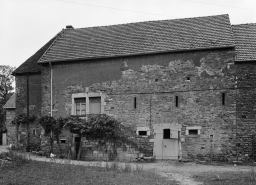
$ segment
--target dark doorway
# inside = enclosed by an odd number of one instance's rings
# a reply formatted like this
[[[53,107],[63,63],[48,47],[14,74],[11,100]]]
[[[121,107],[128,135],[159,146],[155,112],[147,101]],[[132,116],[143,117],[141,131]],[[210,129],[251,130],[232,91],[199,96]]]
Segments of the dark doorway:
[[[0,145],[2,145],[3,144],[2,139],[2,135],[3,133],[0,129]]]
[[[75,144],[76,158],[77,158],[79,151],[81,139],[81,137],[75,137]]]

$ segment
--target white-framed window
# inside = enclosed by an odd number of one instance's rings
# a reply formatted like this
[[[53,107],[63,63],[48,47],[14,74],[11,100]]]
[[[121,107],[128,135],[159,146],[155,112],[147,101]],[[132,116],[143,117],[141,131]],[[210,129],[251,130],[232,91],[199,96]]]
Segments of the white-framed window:
[[[75,107],[75,115],[85,115],[86,113],[86,98],[76,98],[74,99]]]
[[[150,131],[149,127],[137,127],[136,134],[142,136],[149,136],[150,135]]]
[[[195,136],[200,135],[201,131],[202,126],[201,128],[201,126],[194,126],[192,127],[186,127],[186,129],[185,134],[189,136]]]
[[[72,94],[72,115],[76,115],[81,116],[88,114],[103,114],[104,112],[104,106],[103,108],[104,102],[104,95],[101,93],[78,93],[76,94]]]
[[[66,144],[66,139],[60,139],[60,143],[64,144],[65,142]]]

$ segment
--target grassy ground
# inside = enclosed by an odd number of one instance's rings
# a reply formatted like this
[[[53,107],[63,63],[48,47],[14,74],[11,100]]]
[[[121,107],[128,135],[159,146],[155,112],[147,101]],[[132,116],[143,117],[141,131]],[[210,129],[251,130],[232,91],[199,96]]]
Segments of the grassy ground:
[[[128,164],[124,169],[120,170],[117,166],[113,165],[105,168],[93,167],[88,167],[65,164],[61,164],[42,162],[27,160],[23,159],[22,157],[18,157],[12,154],[1,154],[0,159],[2,159],[2,163],[0,160],[0,184],[3,185],[40,185],[38,184],[47,185],[58,185],[62,184],[73,185],[81,184],[106,185],[161,185],[175,185],[178,183],[170,181],[153,173],[149,173],[139,168],[132,173]],[[5,162],[7,158],[10,162]]]
[[[255,185],[256,183],[256,181],[254,181],[253,172],[246,172],[243,171],[239,172],[224,172],[218,173],[214,172],[214,173],[207,172],[192,176],[197,181],[202,182],[207,185]],[[256,177],[256,172],[255,175]]]

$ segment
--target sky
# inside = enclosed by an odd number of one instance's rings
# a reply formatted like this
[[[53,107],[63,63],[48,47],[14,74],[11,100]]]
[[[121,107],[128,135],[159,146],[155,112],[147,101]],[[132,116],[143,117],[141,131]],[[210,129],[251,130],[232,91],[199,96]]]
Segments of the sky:
[[[137,22],[158,20],[175,19],[225,14],[229,14],[231,24],[235,24],[256,23],[256,0],[167,0],[0,0],[0,65],[8,65],[17,67],[24,62],[67,25],[71,25],[76,28],[99,26]]]

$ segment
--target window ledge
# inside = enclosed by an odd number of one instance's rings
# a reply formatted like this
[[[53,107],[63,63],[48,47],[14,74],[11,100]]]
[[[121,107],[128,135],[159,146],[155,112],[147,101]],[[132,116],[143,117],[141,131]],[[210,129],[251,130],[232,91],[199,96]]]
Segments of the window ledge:
[[[186,137],[188,137],[195,138],[201,136],[199,135],[186,135]]]

